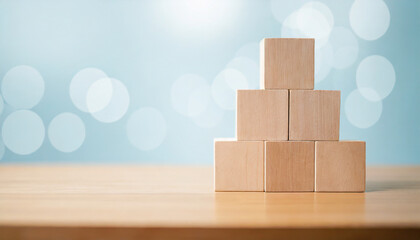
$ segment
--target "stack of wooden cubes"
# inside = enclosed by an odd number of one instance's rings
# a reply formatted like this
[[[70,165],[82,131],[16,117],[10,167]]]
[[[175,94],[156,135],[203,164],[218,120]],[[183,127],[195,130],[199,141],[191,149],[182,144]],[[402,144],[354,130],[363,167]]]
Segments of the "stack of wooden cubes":
[[[237,126],[236,139],[215,139],[215,191],[221,191],[311,192],[365,192],[365,142],[359,141],[339,141],[340,105],[340,91],[320,90],[314,90],[314,39],[290,39],[275,38],[271,39],[263,39],[260,46],[261,90],[237,90]]]

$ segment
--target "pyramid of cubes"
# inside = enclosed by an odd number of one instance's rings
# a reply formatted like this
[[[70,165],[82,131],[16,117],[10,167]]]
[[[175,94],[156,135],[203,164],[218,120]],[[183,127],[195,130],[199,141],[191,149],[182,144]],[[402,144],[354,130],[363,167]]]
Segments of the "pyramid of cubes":
[[[215,191],[252,191],[285,192],[365,192],[365,184],[366,167],[365,158],[365,141],[339,141],[340,111],[340,91],[326,90],[314,90],[314,39],[297,39],[271,38],[262,40],[260,46],[260,75],[261,89],[255,90],[237,90],[236,139],[215,139],[214,145],[215,171]]]

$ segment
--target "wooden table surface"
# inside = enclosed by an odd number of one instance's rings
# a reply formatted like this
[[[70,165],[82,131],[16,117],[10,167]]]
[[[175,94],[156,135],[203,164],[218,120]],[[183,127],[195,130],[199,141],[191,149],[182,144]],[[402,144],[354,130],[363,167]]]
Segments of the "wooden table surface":
[[[367,193],[285,193],[233,192],[217,193],[213,192],[213,169],[209,167],[94,166],[12,166],[2,165],[0,169],[0,239],[61,239],[116,239],[120,240],[141,239],[210,239],[217,238],[240,239],[276,239],[280,237],[310,239],[316,238],[331,239],[367,238],[374,235],[383,239],[420,239],[420,167],[368,167],[367,172]]]

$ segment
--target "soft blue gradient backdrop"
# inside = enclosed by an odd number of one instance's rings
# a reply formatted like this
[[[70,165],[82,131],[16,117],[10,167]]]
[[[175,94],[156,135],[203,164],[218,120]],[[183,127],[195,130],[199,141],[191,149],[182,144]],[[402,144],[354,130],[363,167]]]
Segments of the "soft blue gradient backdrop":
[[[46,135],[42,146],[33,154],[19,155],[7,150],[0,163],[136,163],[159,164],[213,164],[213,137],[235,137],[235,111],[224,111],[223,120],[213,128],[203,128],[196,125],[191,119],[176,112],[171,103],[171,88],[174,81],[184,74],[191,73],[201,75],[210,85],[217,75],[235,55],[239,48],[246,44],[259,41],[265,37],[280,37],[282,24],[273,17],[270,1],[231,1],[229,11],[208,13],[211,18],[194,24],[175,20],[182,16],[185,9],[177,9],[167,1],[74,1],[39,0],[35,1],[10,1],[0,0],[0,79],[12,68],[19,65],[29,65],[40,71],[45,83],[45,93],[39,104],[32,109],[42,118],[46,129],[53,118],[59,113],[68,112],[74,113],[82,119],[86,128],[86,137],[82,146],[73,153],[63,153],[54,148]],[[357,60],[349,68],[342,70],[332,69],[326,80],[315,84],[317,89],[336,89],[342,91],[341,121],[340,139],[366,140],[367,144],[367,164],[420,164],[420,1],[406,0],[386,1],[390,14],[390,26],[382,37],[374,41],[369,41],[358,38],[359,50]],[[356,88],[356,69],[361,60],[368,56],[377,54],[386,57],[393,65],[396,75],[394,90],[382,101],[383,107],[382,115],[376,124],[366,129],[357,128],[347,120],[344,109],[345,98]],[[122,119],[114,123],[102,123],[76,108],[69,97],[69,84],[75,74],[86,66],[98,68],[124,83],[130,94],[129,109]],[[142,151],[134,147],[127,138],[126,127],[129,114],[142,107],[152,107],[161,111],[166,123],[166,137],[160,146],[150,151]],[[349,12],[353,1],[322,1],[330,8],[334,16],[335,26],[349,27]],[[0,118],[2,123],[14,109],[6,103]],[[258,79],[253,79],[254,83],[258,85]]]

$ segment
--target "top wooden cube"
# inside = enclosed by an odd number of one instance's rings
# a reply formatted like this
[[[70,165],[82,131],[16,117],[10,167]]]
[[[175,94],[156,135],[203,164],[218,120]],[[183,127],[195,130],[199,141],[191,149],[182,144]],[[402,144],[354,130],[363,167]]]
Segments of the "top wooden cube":
[[[305,89],[310,90],[314,89],[314,39],[302,39],[280,38],[266,38],[261,41],[260,46],[260,81],[262,89]]]

